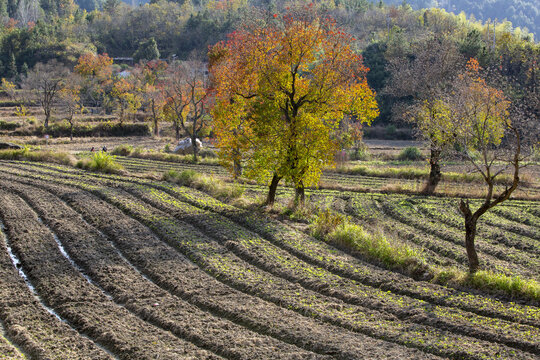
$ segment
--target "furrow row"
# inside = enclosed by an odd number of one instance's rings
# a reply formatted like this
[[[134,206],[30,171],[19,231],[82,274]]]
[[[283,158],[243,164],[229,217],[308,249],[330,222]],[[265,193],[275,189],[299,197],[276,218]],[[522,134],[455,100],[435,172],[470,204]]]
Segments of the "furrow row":
[[[396,274],[389,273],[372,266],[368,266],[347,255],[311,238],[307,238],[287,227],[267,219],[263,219],[219,202],[205,194],[186,188],[140,181],[132,181],[136,183],[142,183],[166,191],[180,200],[222,214],[255,231],[297,256],[314,264],[328,268],[341,275],[373,286],[377,286],[438,304],[454,306],[477,313],[527,323],[539,327],[539,312],[537,308],[528,307],[510,303],[502,303],[490,298],[464,293],[436,285],[413,281],[409,278]],[[117,177],[103,177],[119,182]]]
[[[204,280],[198,278],[196,269],[188,260],[169,261],[168,256],[177,259],[177,255],[156,239],[157,243],[152,243],[147,235],[136,245],[132,242],[147,230],[126,219],[122,213],[117,214],[115,210],[101,202],[98,208],[107,214],[109,221],[105,223],[96,216],[92,222],[99,223],[105,233],[111,233],[116,241],[127,241],[130,245],[118,246],[125,251],[128,258],[128,248],[134,258],[133,262],[143,261],[142,266],[149,267],[159,283],[189,297],[191,301],[199,303],[204,307],[212,308],[223,314],[230,313],[231,306],[240,307],[231,316],[259,329],[263,329],[286,339],[292,339],[323,352],[335,354],[340,358],[348,358],[353,359],[364,353],[359,347],[365,348],[373,343],[390,352],[394,351],[405,352],[414,358],[420,356],[419,353],[382,342],[353,334],[343,329],[339,330],[298,316],[291,312],[242,294],[218,283],[210,281],[208,277]],[[160,257],[165,256],[165,263],[152,261],[152,250]],[[87,196],[82,203],[89,205],[93,203]],[[320,337],[316,340],[311,337],[315,335],[321,331]],[[132,223],[128,228],[121,225],[126,222]],[[370,349],[376,358],[378,351]],[[176,269],[188,265],[187,269]],[[185,278],[181,277],[182,273],[188,276]],[[305,330],[299,333],[299,327]],[[94,207],[87,205],[85,209]],[[160,270],[156,273],[155,266]],[[208,288],[202,285],[208,283]],[[246,304],[252,305],[247,309]],[[223,308],[216,308],[219,304]],[[253,305],[256,309],[251,311]],[[76,201],[73,197],[70,201]],[[141,250],[143,255],[139,254]]]
[[[162,214],[156,209],[147,208],[147,206],[140,202],[135,198],[131,198],[127,195],[122,193],[117,190],[97,190],[101,187],[95,187],[94,191],[101,191],[103,195],[118,206],[124,207],[124,210],[129,212],[133,216],[144,222],[146,221],[155,230],[159,229],[161,235],[167,237],[171,234],[175,233],[174,228],[180,226],[169,219],[166,215]],[[221,259],[210,259],[216,261],[221,261],[221,264],[232,266],[237,264],[233,261],[223,263],[225,256],[226,250],[221,250],[209,241],[202,247],[207,246],[214,247],[215,251],[222,255]],[[193,247],[195,247],[199,244],[190,244],[190,251],[193,251]],[[247,267],[245,264],[240,267],[235,269],[237,271]],[[424,328],[424,331],[429,332],[438,331],[433,329],[429,330]],[[92,186],[88,184],[84,184],[83,187],[92,188]],[[460,342],[465,341],[464,337],[459,339]],[[232,259],[231,255],[226,257],[228,257]],[[180,227],[184,228],[185,224]],[[212,271],[220,271],[216,269]],[[226,274],[222,270],[221,273]],[[452,334],[448,337],[452,338]],[[413,325],[410,323],[409,327]],[[185,240],[179,239],[181,241]]]
[[[152,358],[157,355],[163,358],[187,358],[195,355],[207,359],[218,357],[178,338],[167,332],[150,325],[135,317],[128,311],[109,300],[102,291],[83,277],[60,252],[52,234],[47,227],[40,223],[36,215],[22,199],[2,190],[0,198],[3,219],[15,251],[19,254],[23,266],[35,285],[37,291],[47,304],[76,327],[81,332],[96,340],[121,358],[129,359],[138,358]]]
[[[34,187],[13,184],[5,185],[16,192],[32,194],[31,203],[66,244],[69,251],[94,279],[111,293],[115,300],[124,304],[131,311],[140,317],[193,342],[197,345],[229,358],[246,359],[253,357],[269,359],[314,358],[314,355],[268,337],[259,335],[233,323],[208,314],[160,288],[143,276],[117,253],[111,242],[85,221],[74,211],[56,197]]]

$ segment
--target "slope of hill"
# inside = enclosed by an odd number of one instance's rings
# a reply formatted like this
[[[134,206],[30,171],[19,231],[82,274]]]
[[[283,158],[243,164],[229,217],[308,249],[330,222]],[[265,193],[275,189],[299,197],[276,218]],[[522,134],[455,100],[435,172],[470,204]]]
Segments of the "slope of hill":
[[[410,0],[406,2],[411,4],[414,9],[437,7],[456,13],[464,12],[469,15],[474,15],[475,18],[484,22],[491,20],[500,23],[506,19],[511,22],[514,27],[526,28],[537,37],[540,33],[540,2],[533,0]],[[388,0],[384,3],[399,5],[403,3],[401,0]]]

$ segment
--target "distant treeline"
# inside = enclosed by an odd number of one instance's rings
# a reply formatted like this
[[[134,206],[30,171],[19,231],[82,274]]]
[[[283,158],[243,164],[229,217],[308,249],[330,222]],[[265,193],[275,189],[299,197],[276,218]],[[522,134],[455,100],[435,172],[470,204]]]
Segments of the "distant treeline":
[[[79,7],[71,0],[0,0],[0,77],[19,80],[37,63],[55,59],[69,66],[74,66],[81,55],[88,52],[105,53],[112,57],[134,57],[143,61],[148,53],[163,59],[180,59],[197,58],[205,60],[209,46],[226,39],[227,35],[244,24],[253,21],[271,21],[273,14],[281,12],[287,7],[307,4],[301,0],[233,0],[211,1],[180,0],[176,2],[161,0],[138,6],[130,6],[118,0],[107,0],[102,3],[92,0],[92,6],[81,2]],[[474,20],[482,17],[503,18],[490,13],[499,3],[506,4],[510,1],[481,1],[468,4],[468,0],[412,1],[392,5],[364,0],[320,0],[312,2],[319,13],[333,17],[349,33],[356,38],[357,50],[363,54],[365,64],[370,68],[368,83],[378,94],[378,101],[381,114],[377,122],[384,125],[395,118],[392,112],[397,97],[385,91],[394,75],[389,65],[399,59],[416,59],[422,49],[435,39],[459,53],[464,64],[470,57],[478,58],[481,66],[499,68],[503,75],[519,83],[522,89],[535,89],[539,81],[540,45],[534,42],[533,35],[506,22],[488,23]],[[538,5],[533,5],[533,1],[521,1],[513,5],[515,11],[507,10],[506,15],[522,14],[538,25]],[[482,12],[482,16],[469,17],[463,13],[455,15],[443,9],[413,10],[418,7],[429,7],[435,5],[447,7],[457,13],[464,5]],[[416,94],[408,94],[404,101],[413,99]],[[101,9],[88,12],[81,9]]]

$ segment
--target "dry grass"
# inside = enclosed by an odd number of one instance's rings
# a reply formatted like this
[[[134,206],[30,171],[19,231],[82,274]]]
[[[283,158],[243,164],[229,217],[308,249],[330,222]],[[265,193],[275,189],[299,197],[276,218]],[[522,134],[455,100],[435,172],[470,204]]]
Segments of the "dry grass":
[[[76,160],[74,156],[68,153],[44,150],[30,150],[27,146],[23,149],[19,150],[0,150],[0,159],[7,160],[20,160],[40,162],[46,162],[72,166],[75,164]]]

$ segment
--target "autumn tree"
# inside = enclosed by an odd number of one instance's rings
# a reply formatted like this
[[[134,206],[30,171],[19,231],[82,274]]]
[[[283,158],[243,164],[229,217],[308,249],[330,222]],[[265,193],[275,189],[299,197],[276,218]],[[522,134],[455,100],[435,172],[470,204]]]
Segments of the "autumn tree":
[[[101,106],[107,93],[111,91],[113,83],[112,78],[112,69],[113,59],[106,54],[101,54],[97,55],[92,53],[88,53],[79,57],[77,64],[74,69],[74,72],[80,75],[84,80],[81,89],[81,96],[83,96],[86,104],[90,104],[94,106]]]
[[[170,65],[166,74],[166,82],[162,88],[166,97],[166,103],[164,109],[165,115],[173,122],[175,129],[176,139],[180,139],[180,130],[187,134],[191,141],[194,161],[197,161],[199,149],[196,141],[200,132],[207,123],[207,118],[211,96],[208,84],[208,77],[205,64],[199,61],[188,61],[180,63],[175,63]]]
[[[141,100],[140,92],[136,85],[136,82],[130,81],[134,79],[119,78],[114,81],[110,95],[116,104],[119,112],[119,122],[121,126],[127,115],[135,113],[141,106]]]
[[[134,68],[133,73],[135,79],[138,83],[138,87],[141,93],[142,102],[145,109],[150,112],[150,116],[153,126],[154,135],[159,135],[159,122],[163,119],[164,115],[163,111],[166,103],[166,98],[163,89],[165,82],[163,75],[168,66],[166,62],[157,60],[148,62],[146,64],[140,65]]]
[[[464,218],[465,228],[465,243],[468,259],[470,273],[476,272],[480,266],[474,243],[477,229],[477,223],[480,217],[492,208],[509,199],[511,195],[518,186],[520,181],[519,174],[523,164],[524,149],[523,133],[517,116],[510,116],[511,103],[502,91],[489,85],[481,74],[481,70],[476,59],[471,59],[467,64],[466,72],[459,76],[458,83],[455,91],[450,98],[451,118],[448,122],[446,131],[452,131],[455,135],[455,143],[460,155],[465,157],[477,173],[481,175],[486,187],[486,193],[478,208],[474,209],[468,200],[460,200],[459,209]],[[512,174],[511,182],[502,189],[496,187],[496,180],[499,176],[508,171]],[[531,119],[525,119],[527,123]]]
[[[216,96],[216,105],[213,112],[215,133],[221,156],[233,162],[240,151],[246,166],[246,176],[262,181],[270,181],[267,204],[273,204],[277,186],[282,178],[295,185],[297,202],[304,202],[304,188],[318,183],[323,168],[333,164],[337,142],[330,137],[345,114],[352,114],[362,122],[369,123],[378,113],[373,91],[368,87],[365,75],[368,69],[363,66],[362,57],[355,52],[355,39],[341,30],[334,20],[327,18],[321,19],[309,8],[288,11],[284,16],[274,15],[270,21],[247,26],[229,35],[228,40],[215,45],[210,52],[210,68]]]
[[[54,104],[57,99],[60,92],[65,86],[66,80],[70,73],[68,69],[62,64],[53,59],[46,64],[38,63],[35,66],[22,81],[21,88],[27,91],[35,97],[41,106],[45,114],[44,127],[48,128]]]

